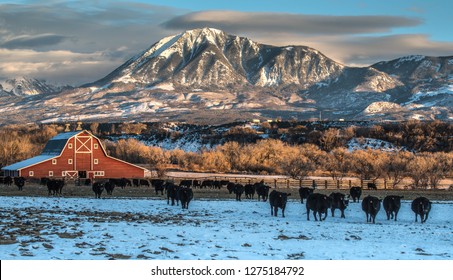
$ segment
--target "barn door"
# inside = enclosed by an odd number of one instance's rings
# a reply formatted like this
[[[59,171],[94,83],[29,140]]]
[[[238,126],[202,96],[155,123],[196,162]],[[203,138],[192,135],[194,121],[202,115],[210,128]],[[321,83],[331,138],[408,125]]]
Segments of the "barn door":
[[[92,159],[93,137],[89,136],[76,136],[75,139],[75,150],[74,148],[75,156],[75,170],[81,171],[92,170],[92,164],[93,166]],[[80,178],[80,173],[79,176]]]
[[[90,136],[76,136],[75,141],[75,152],[78,153],[91,153],[92,151],[92,146],[93,138]]]

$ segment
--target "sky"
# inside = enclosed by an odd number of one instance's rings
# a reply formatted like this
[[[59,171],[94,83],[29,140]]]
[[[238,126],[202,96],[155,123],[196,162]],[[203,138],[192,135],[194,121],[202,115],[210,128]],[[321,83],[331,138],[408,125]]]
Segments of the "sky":
[[[178,34],[186,30],[203,27],[217,28],[231,34],[247,37],[254,41],[278,46],[301,45],[315,48],[336,61],[349,66],[368,66],[380,61],[416,54],[435,56],[453,56],[453,18],[450,13],[453,9],[453,2],[444,0],[421,1],[409,0],[379,0],[320,0],[316,1],[264,0],[232,0],[202,1],[168,0],[98,1],[80,0],[68,1],[48,0],[0,1],[0,80],[23,76],[42,79],[59,84],[79,85],[97,80],[105,76],[130,58],[146,49],[163,37]]]

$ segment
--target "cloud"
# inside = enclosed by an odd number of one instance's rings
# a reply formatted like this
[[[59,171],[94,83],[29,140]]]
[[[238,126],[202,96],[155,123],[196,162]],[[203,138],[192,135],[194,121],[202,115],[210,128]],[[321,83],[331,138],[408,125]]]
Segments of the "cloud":
[[[39,52],[32,50],[20,50],[0,49],[0,77],[9,78],[19,76],[27,76],[46,80],[54,83],[79,85],[86,82],[90,82],[103,77],[123,62],[123,59],[114,59],[103,52],[85,53],[77,53],[69,51],[53,51]]]
[[[29,4],[0,4],[0,77],[28,76],[77,85],[94,81],[103,77],[130,58],[164,37],[173,33],[159,26],[163,22],[188,11],[176,8],[133,2],[91,1],[30,1]]]
[[[338,16],[316,15],[291,14],[287,13],[263,13],[231,11],[200,11],[178,16],[162,24],[162,26],[171,29],[187,29],[207,27],[212,27],[232,31],[247,31],[288,32],[300,34],[332,35],[337,34],[354,34],[377,33],[387,32],[393,28],[417,26],[422,23],[422,19],[397,16]]]
[[[0,48],[15,49],[31,49],[39,47],[56,45],[62,42],[68,38],[68,37],[62,35],[52,34],[39,34],[37,35],[24,35],[13,38],[6,41],[0,44]]]

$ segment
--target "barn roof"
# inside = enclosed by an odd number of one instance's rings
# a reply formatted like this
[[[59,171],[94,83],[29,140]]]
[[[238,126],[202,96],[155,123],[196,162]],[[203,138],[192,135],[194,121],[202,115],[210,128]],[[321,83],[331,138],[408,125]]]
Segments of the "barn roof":
[[[19,170],[26,167],[45,161],[51,159],[55,157],[55,155],[41,155],[21,161],[8,166],[3,167],[2,170]]]
[[[56,136],[49,140],[41,154],[42,155],[53,155],[55,156],[60,155],[69,139],[74,136],[81,133],[83,131],[77,131],[73,132],[67,132],[56,135]]]
[[[2,170],[19,170],[39,163],[53,158],[59,156],[63,150],[68,140],[72,137],[79,134],[84,131],[75,131],[69,132],[61,133],[57,135],[49,140],[41,154],[37,156],[18,162],[8,166],[3,167]]]

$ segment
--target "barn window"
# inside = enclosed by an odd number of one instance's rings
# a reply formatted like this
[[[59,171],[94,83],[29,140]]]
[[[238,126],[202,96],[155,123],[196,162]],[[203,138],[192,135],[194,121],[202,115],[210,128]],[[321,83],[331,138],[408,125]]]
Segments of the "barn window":
[[[98,159],[94,159],[94,164],[98,164]]]
[[[104,176],[104,171],[95,171],[94,174],[96,176]]]
[[[73,160],[72,159],[68,159],[68,164],[72,164],[73,162]]]
[[[49,171],[49,177],[52,177],[53,175],[53,171]]]
[[[29,176],[32,177],[34,176],[34,171],[29,171]]]
[[[98,149],[98,144],[94,144],[94,149]]]
[[[57,160],[56,159],[52,159],[52,164],[55,165],[57,164]]]
[[[69,149],[72,149],[72,143],[69,143],[68,146]]]

